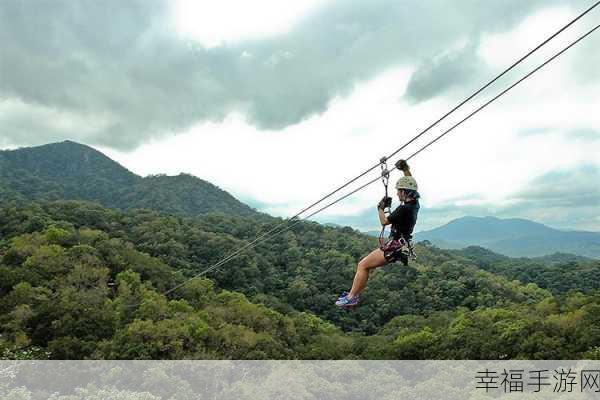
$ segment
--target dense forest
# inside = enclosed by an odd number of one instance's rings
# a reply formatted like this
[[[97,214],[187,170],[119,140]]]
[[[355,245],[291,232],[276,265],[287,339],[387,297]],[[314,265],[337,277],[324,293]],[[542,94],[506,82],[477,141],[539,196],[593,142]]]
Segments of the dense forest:
[[[374,239],[349,228],[329,227],[309,222],[299,224],[275,239],[264,242],[215,271],[165,293],[282,220],[258,214],[244,216],[219,214],[186,217],[142,209],[119,211],[84,202],[5,203],[0,209],[0,352],[3,358],[100,359],[403,359],[435,358],[504,359],[508,358],[557,359],[600,358],[600,297],[597,261],[558,255],[541,259],[510,259],[475,247],[461,251],[441,250],[426,243],[417,245],[418,260],[407,267],[392,264],[373,273],[360,308],[341,310],[332,305],[337,295],[350,285],[357,260],[374,246]]]
[[[141,178],[93,148],[69,141],[41,146],[0,151],[0,202],[13,200],[22,204],[32,200],[81,200],[97,202],[107,207],[120,209],[145,208],[180,215],[191,216],[225,209],[236,215],[253,215],[257,212],[224,191],[208,182],[188,174],[181,174],[177,176],[156,175]]]

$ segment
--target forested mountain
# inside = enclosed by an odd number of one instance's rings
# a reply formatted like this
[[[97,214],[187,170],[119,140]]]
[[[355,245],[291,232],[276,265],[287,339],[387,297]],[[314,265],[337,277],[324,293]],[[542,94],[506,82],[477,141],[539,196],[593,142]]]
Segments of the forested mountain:
[[[457,249],[469,246],[479,246],[487,248],[501,254],[514,257],[531,257],[542,256],[560,252],[595,258],[600,258],[600,233],[596,232],[570,231],[557,230],[535,222],[523,219],[501,219],[493,217],[464,217],[452,221],[445,225],[431,230],[419,232],[415,236],[417,240],[427,240],[440,247]]]
[[[267,241],[210,274],[164,295],[165,291],[197,273],[282,220],[262,215],[244,216],[213,214],[187,218],[143,210],[121,212],[82,202],[64,201],[1,206],[0,213],[0,350],[6,358],[365,358],[600,358],[600,309],[599,280],[592,280],[581,292],[575,287],[551,286],[546,290],[533,283],[520,282],[515,271],[496,269],[492,254],[474,252],[460,253],[428,246],[416,246],[419,260],[408,267],[393,265],[375,271],[363,296],[364,304],[353,310],[338,310],[333,304],[338,293],[349,287],[357,260],[373,247],[375,240],[348,228],[327,227],[314,223],[301,223],[274,240]],[[545,277],[558,284],[571,274],[559,261],[551,275]],[[596,262],[565,266],[598,272],[600,265]],[[516,266],[533,261],[498,259]]]
[[[93,201],[97,202],[107,207],[123,209],[146,208],[168,213],[190,216],[212,212],[224,211],[239,215],[250,215],[256,212],[236,199],[228,193],[209,183],[191,175],[139,177],[93,148],[70,141],[8,151],[0,151],[0,201],[49,200],[67,199]]]
[[[461,250],[449,251],[451,255],[463,256],[482,269],[505,277],[510,280],[517,280],[524,283],[534,283],[538,286],[548,290],[555,294],[564,294],[574,290],[586,293],[592,293],[600,288],[600,261],[594,260],[574,255],[557,253],[553,255],[533,258],[511,258],[499,255],[480,247],[472,246]]]

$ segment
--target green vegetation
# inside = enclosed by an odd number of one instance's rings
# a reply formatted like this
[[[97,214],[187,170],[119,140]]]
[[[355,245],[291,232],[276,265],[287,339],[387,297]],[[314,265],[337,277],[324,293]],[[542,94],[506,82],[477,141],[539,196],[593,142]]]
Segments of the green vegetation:
[[[144,208],[181,215],[190,216],[222,210],[238,215],[251,215],[257,213],[226,192],[207,182],[187,174],[172,177],[160,175],[143,178],[136,175],[114,161],[92,148],[72,142],[71,141],[9,151],[0,151],[0,202],[18,201],[22,204],[32,200],[56,200],[65,199],[95,201],[107,207],[122,209]]]
[[[600,262],[574,255],[558,253],[553,255],[530,259],[526,258],[512,258],[501,256],[483,248],[477,247],[470,247],[463,250],[448,252],[452,255],[465,257],[480,268],[490,272],[504,276],[510,280],[517,280],[524,283],[534,283],[538,286],[558,295],[567,293],[571,291],[580,291],[584,293],[591,293],[600,290]]]
[[[374,240],[349,228],[325,227],[315,223],[301,223],[275,240],[260,245],[207,276],[197,279],[165,296],[161,294],[200,271],[282,220],[258,214],[251,216],[212,214],[191,218],[162,214],[147,210],[116,211],[85,202],[63,201],[5,205],[0,210],[0,355],[5,358],[151,358],[156,359],[207,358],[229,359],[450,358],[494,359],[499,358],[597,358],[600,353],[600,295],[593,283],[574,291],[576,283],[564,284],[565,274],[544,274],[548,291],[532,281],[518,281],[517,266],[544,267],[556,272],[569,268],[597,274],[599,262],[566,260],[567,264],[507,258],[495,259],[493,254],[464,254],[421,245],[416,248],[420,260],[407,268],[394,264],[375,272],[364,295],[364,305],[352,311],[337,310],[333,305],[336,296],[350,284],[357,260],[374,246]]]

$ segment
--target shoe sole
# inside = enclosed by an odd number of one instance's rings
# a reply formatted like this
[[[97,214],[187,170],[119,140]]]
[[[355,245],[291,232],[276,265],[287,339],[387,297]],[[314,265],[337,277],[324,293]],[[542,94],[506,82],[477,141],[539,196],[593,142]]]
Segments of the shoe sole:
[[[355,307],[359,305],[359,303],[355,303],[357,304],[351,304],[341,305],[335,304],[337,307],[342,308],[350,308]]]

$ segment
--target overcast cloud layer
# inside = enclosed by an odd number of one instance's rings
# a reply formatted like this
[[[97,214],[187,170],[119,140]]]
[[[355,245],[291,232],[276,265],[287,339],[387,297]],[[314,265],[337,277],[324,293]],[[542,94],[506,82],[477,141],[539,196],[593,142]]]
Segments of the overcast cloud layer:
[[[33,145],[69,139],[95,146],[138,174],[190,172],[219,185],[250,204],[277,215],[292,215],[418,132],[575,15],[591,5],[590,0],[464,0],[452,2],[444,0],[331,0],[313,8],[285,32],[208,47],[179,32],[172,19],[171,3],[155,0],[19,1],[0,1],[0,148]],[[430,151],[420,155],[414,164],[423,196],[423,208],[417,229],[428,229],[465,214],[531,218],[557,227],[600,230],[600,160],[600,114],[596,112],[600,85],[600,32],[519,89]],[[381,187],[368,189],[320,217],[322,222],[335,222],[365,229],[377,228],[378,223],[372,205],[381,194]],[[600,17],[600,9],[590,13],[588,26]],[[521,74],[543,60],[539,57],[520,70]],[[500,87],[516,79],[516,73],[500,82]]]
[[[333,97],[349,93],[355,83],[369,79],[395,65],[417,65],[404,96],[415,102],[426,100],[444,91],[480,78],[486,67],[478,58],[477,43],[484,33],[508,30],[540,6],[556,5],[560,0],[510,0],[489,2],[436,0],[403,2],[389,0],[365,1],[340,0],[327,3],[283,35],[208,49],[179,36],[169,20],[168,4],[156,0],[130,1],[111,0],[104,2],[59,0],[38,2],[0,1],[0,36],[2,55],[0,60],[1,132],[5,142],[15,145],[29,145],[67,138],[118,149],[133,149],[149,139],[174,134],[202,120],[220,121],[231,111],[242,111],[259,129],[280,129],[323,111]]]

